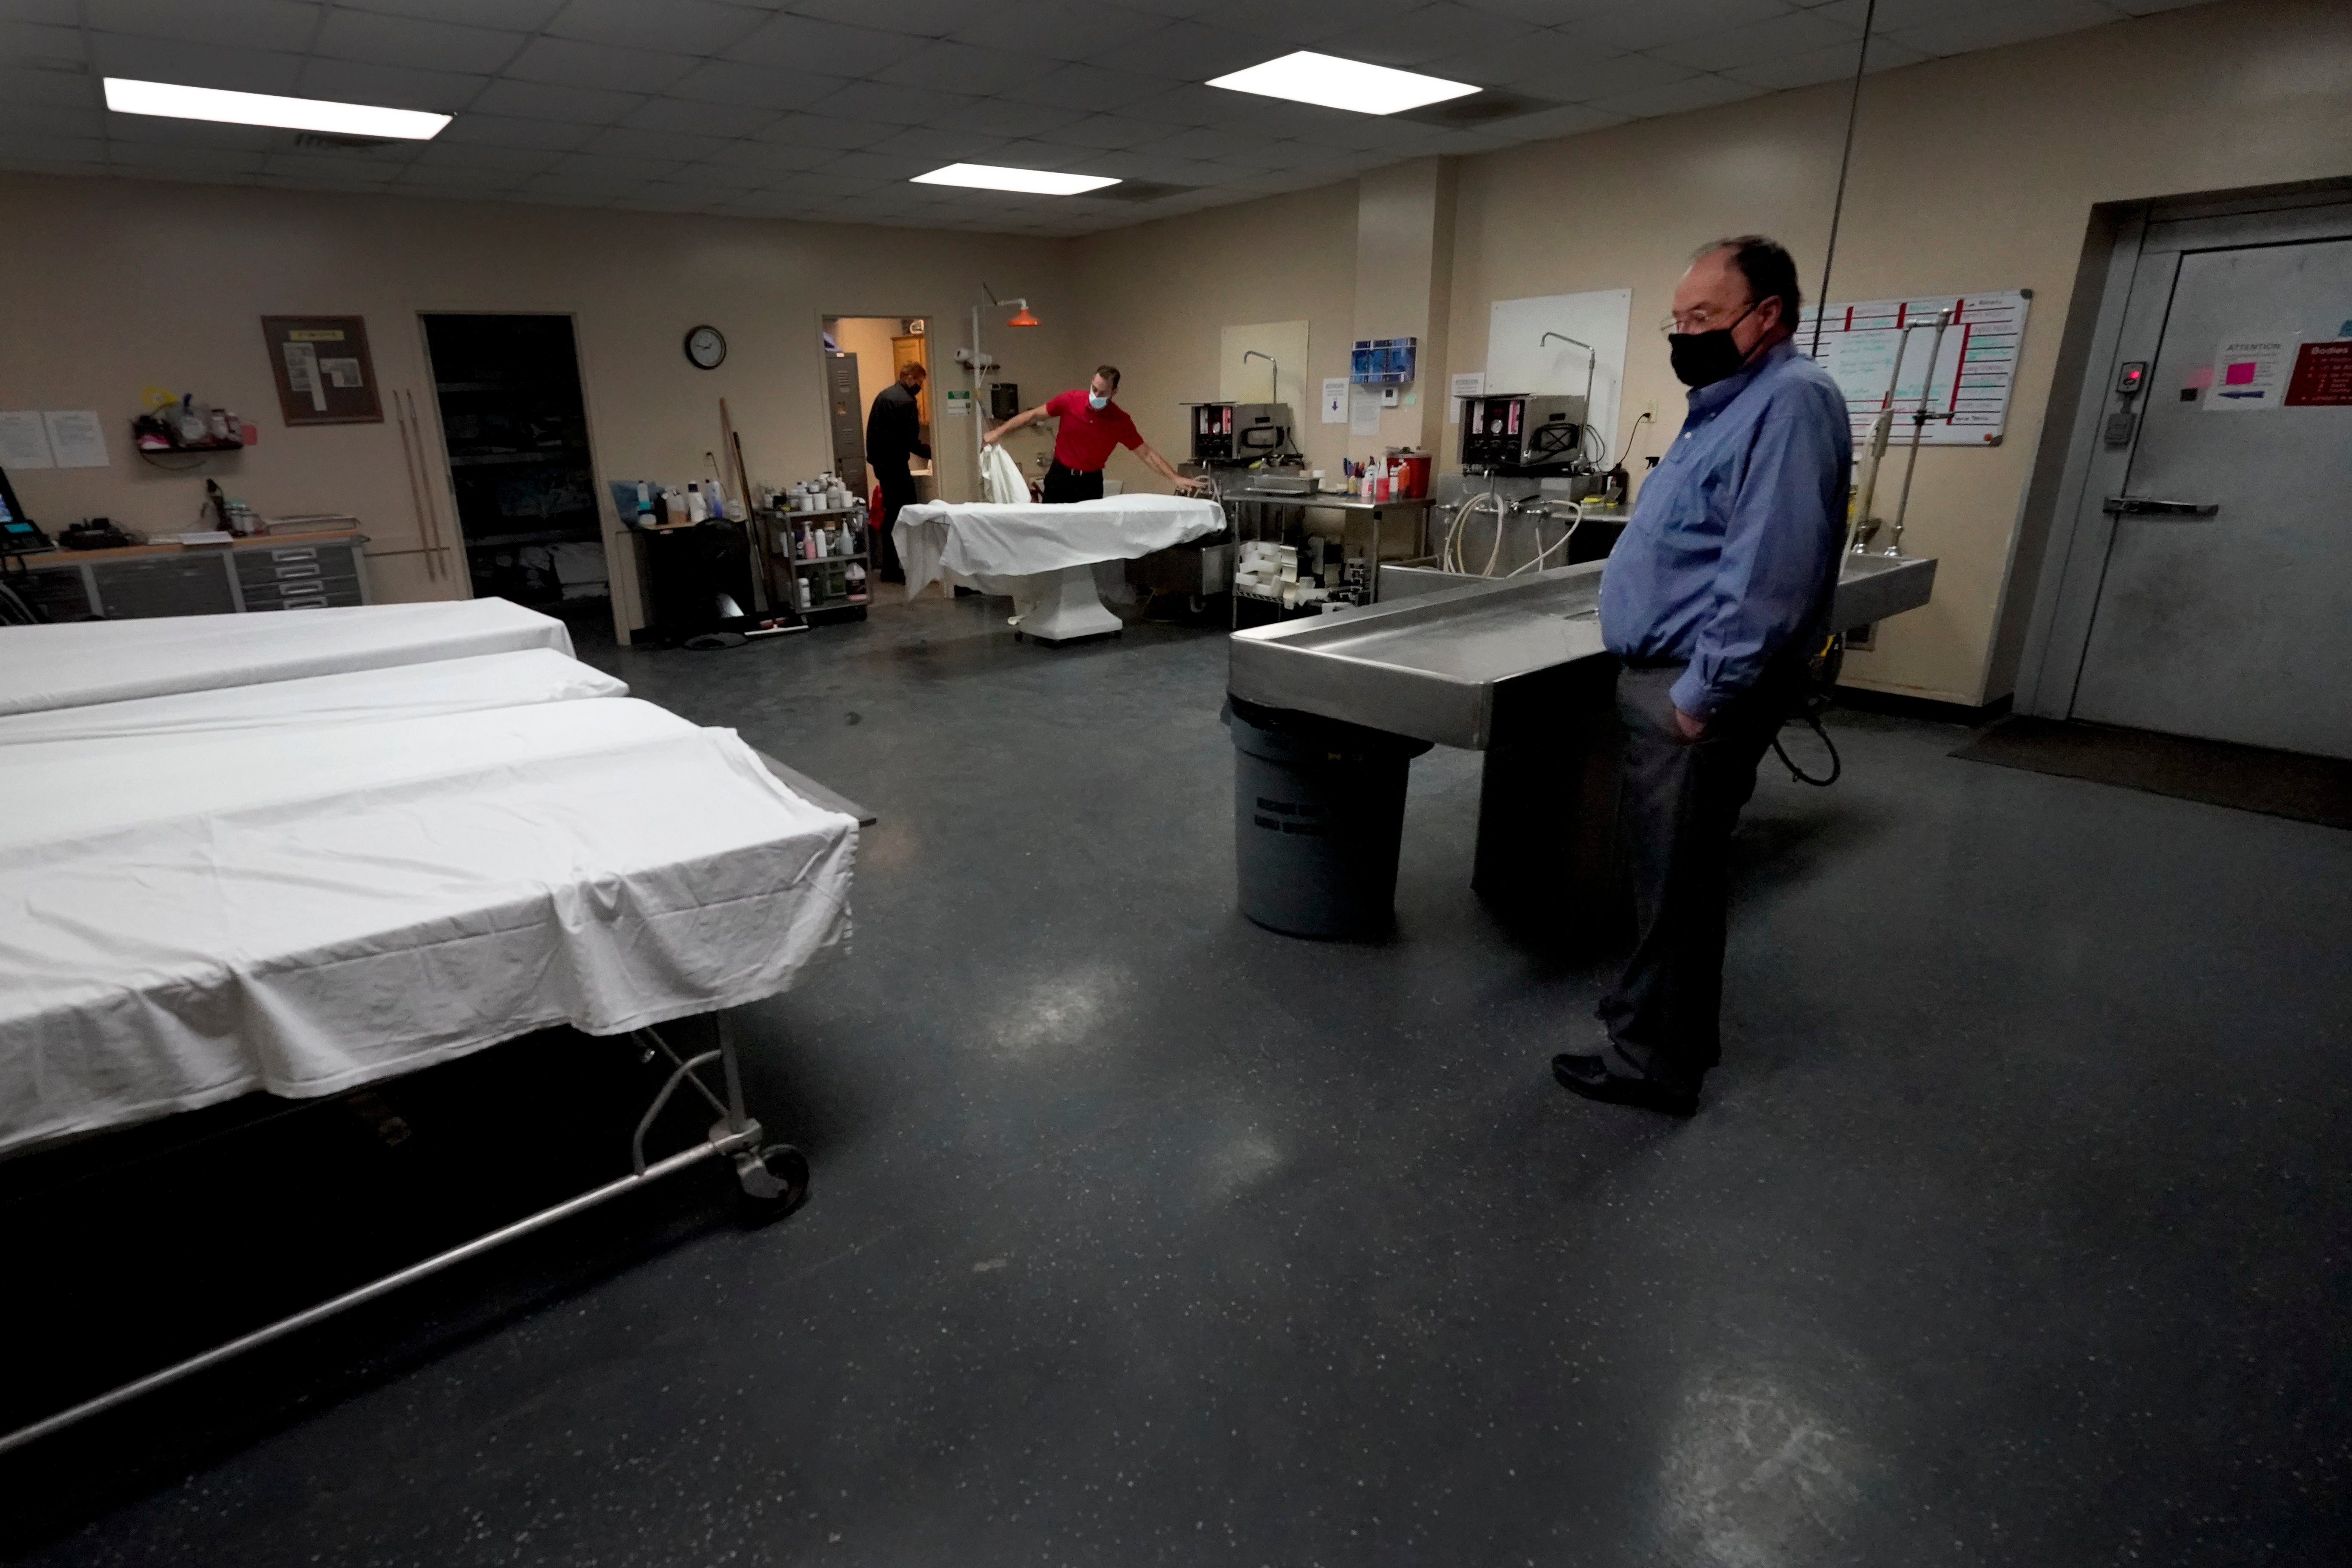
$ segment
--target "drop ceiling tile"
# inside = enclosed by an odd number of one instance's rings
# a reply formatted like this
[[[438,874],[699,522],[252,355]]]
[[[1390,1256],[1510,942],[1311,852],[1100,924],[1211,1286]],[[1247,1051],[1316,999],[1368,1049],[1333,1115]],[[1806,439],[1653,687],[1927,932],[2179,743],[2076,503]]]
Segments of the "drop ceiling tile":
[[[775,173],[740,165],[705,162],[689,163],[668,177],[668,184],[700,188],[713,194],[709,199],[722,199],[719,193],[747,191],[762,187],[775,179]]]
[[[821,170],[803,174],[795,174],[779,180],[766,188],[771,193],[802,202],[814,202],[839,196],[864,189],[869,182],[830,174]]]
[[[1495,129],[1520,142],[1554,139],[1571,136],[1626,121],[1627,115],[1602,110],[1587,105],[1566,105],[1499,123]]]
[[[1895,31],[1936,21],[1951,13],[1950,0],[1877,0],[1874,13],[1868,0],[1832,0],[1812,8],[1815,13],[1846,24],[1859,33],[1866,17],[1871,20],[1874,36],[1884,37]]]
[[[647,4],[643,0],[571,0],[543,28],[550,36],[626,47],[703,55],[718,54],[741,41],[768,19],[768,12],[739,5],[720,4],[711,0],[659,0],[659,4]]]
[[[0,96],[0,130],[9,133],[39,134],[69,137],[103,137],[110,114],[102,108],[85,103],[68,107],[28,102]]]
[[[1778,90],[1852,78],[1862,46],[1858,41],[1726,70],[1722,75],[1769,90]],[[1892,38],[1879,37],[1870,43],[1868,67],[1872,73],[1920,62],[1930,57]]]
[[[95,76],[43,69],[0,66],[0,101],[27,108],[45,106],[96,109],[103,106],[100,83]]]
[[[1002,166],[1057,171],[1077,170],[1094,174],[1110,174],[1118,172],[1107,166],[1107,154],[1096,150],[1075,148],[1043,139],[1013,140],[1001,145],[996,156]]]
[[[1084,57],[1086,63],[1109,69],[1132,72],[1150,79],[1198,83],[1256,64],[1267,58],[1265,43],[1256,37],[1180,20],[1092,51]]]
[[[1045,66],[1034,55],[941,40],[925,41],[899,59],[874,73],[874,80],[907,89],[948,90],[963,95],[987,95],[1036,76]]]
[[[1756,96],[1760,89],[1718,76],[1700,76],[1665,85],[1594,100],[1594,107],[1633,119],[1684,112]]]
[[[906,182],[933,166],[923,160],[900,155],[893,156],[865,151],[843,153],[815,171],[831,177],[859,180],[871,184],[895,184]]]
[[[880,70],[920,47],[908,37],[863,26],[845,26],[803,16],[777,15],[727,52],[729,59],[790,69],[805,68],[829,75],[865,77]]]
[[[109,147],[108,161],[119,168],[231,177],[258,175],[268,157],[264,153],[205,147],[180,147],[159,144],[117,144]]]
[[[1548,27],[1570,25],[1581,15],[1581,8],[1560,0],[1463,0],[1471,8]]]
[[[1475,46],[1433,58],[1417,68],[1433,75],[1488,87],[1512,87],[1533,93],[1547,94],[1557,81],[1584,81],[1606,76],[1611,62],[1622,57],[1613,49],[1561,32],[1530,28],[1507,44]]]
[[[2213,0],[2107,0],[2115,8],[2133,16],[2153,15],[2198,5],[2213,3]]]
[[[373,160],[343,154],[301,152],[279,152],[266,155],[261,172],[265,174],[294,177],[312,181],[373,184],[389,181],[401,172],[401,163]]]
[[[1660,46],[1646,51],[1654,57],[1704,71],[1726,71],[1841,45],[1859,37],[1859,29],[1815,13],[1798,12],[1763,22]]]
[[[0,141],[0,163],[19,168],[28,165],[89,165],[93,171],[102,170],[106,145],[99,136],[16,130]]]
[[[620,184],[665,177],[686,163],[683,159],[625,156],[582,152],[562,155],[547,173],[548,178]]]
[[[1004,91],[1001,96],[1016,100],[1045,104],[1056,107],[1100,111],[1118,110],[1133,104],[1137,97],[1133,78],[1085,65],[1066,64]]]
[[[336,0],[336,8],[418,17],[425,19],[528,32],[539,29],[562,8],[565,0]]]
[[[1643,50],[1789,15],[1796,8],[1781,0],[1587,0],[1572,22],[1563,22],[1563,29],[1610,47],[1631,51]]]
[[[793,0],[792,10],[817,19],[885,30],[917,37],[940,38],[965,29],[985,32],[992,24],[1003,26],[1003,38],[1017,37],[1026,27],[1022,7],[1007,0]]]
[[[459,116],[435,139],[435,145],[473,142],[497,146],[560,151],[576,150],[602,127],[554,120],[523,119],[470,111]]]
[[[1895,39],[1931,56],[1947,56],[2029,40],[2116,20],[2112,10],[2091,0],[2027,0],[2023,3],[1953,10],[1933,22],[1895,31]]]
[[[1015,137],[1059,133],[1059,129],[1087,121],[1090,117],[1084,111],[990,98],[941,113],[926,123],[948,132],[967,132],[989,136]]]
[[[749,136],[781,117],[777,110],[749,106],[714,103],[675,95],[667,95],[650,100],[623,118],[623,127],[723,138]]]
[[[932,166],[955,162],[1002,162],[1001,153],[1011,139],[925,126],[905,128],[864,150],[880,155],[919,159]]]
[[[530,175],[524,172],[440,165],[414,164],[400,173],[393,181],[394,186],[405,190],[425,190],[440,193],[500,193],[517,189]]]
[[[1258,135],[1192,126],[1155,140],[1134,144],[1131,151],[1149,156],[1209,159],[1278,145]]]
[[[1607,65],[1591,75],[1559,82],[1555,87],[1553,95],[1576,102],[1587,102],[1635,91],[1643,91],[1691,79],[1700,72],[1649,54],[1630,54],[1612,58]]]
[[[322,13],[315,0],[206,0],[200,5],[182,0],[87,0],[87,24],[95,31],[198,43],[234,43],[250,48],[301,51],[308,46]]]
[[[438,138],[419,147],[415,159],[415,167],[499,171],[519,175],[536,174],[552,166],[558,154],[551,149],[450,142]]]
[[[491,79],[486,76],[315,58],[306,61],[295,89],[298,96],[457,114],[476,102]]]
[[[568,203],[602,205],[643,184],[642,181],[607,180],[550,173],[530,177],[519,189],[521,193],[547,197]]]
[[[798,146],[751,140],[729,142],[710,154],[705,162],[764,171],[769,179],[788,173],[808,171],[821,166],[837,155],[836,149]]]
[[[807,105],[807,112],[826,117],[844,116],[856,120],[898,125],[919,125],[943,112],[977,101],[974,96],[918,90],[873,81],[856,81]]]
[[[1009,12],[977,17],[958,26],[946,36],[958,42],[1016,49],[1047,58],[1075,60],[1160,29],[1165,19],[1095,0],[1024,0]]]
[[[288,95],[293,91],[303,58],[298,54],[252,49],[224,44],[131,37],[114,34],[92,34],[89,41],[91,63],[97,74],[233,90]]]
[[[1037,140],[1087,149],[1118,149],[1133,147],[1173,135],[1192,127],[1151,121],[1121,115],[1090,115],[1040,134]]]
[[[513,79],[573,88],[657,93],[684,77],[698,62],[688,55],[595,44],[541,36],[528,43],[503,73]]]
[[[472,107],[475,111],[519,118],[556,120],[575,123],[611,124],[645,101],[645,95],[502,79],[493,80]]]
[[[320,57],[375,64],[494,75],[516,56],[529,37],[525,34],[338,9],[329,12],[310,52]]]
[[[84,37],[79,27],[47,25],[11,19],[0,21],[0,60],[20,68],[44,68],[62,72],[79,71],[85,67],[86,54]]]
[[[20,24],[52,26],[78,28],[81,24],[80,0],[13,0],[8,8],[11,18]]]
[[[782,111],[796,110],[845,86],[849,78],[830,76],[802,69],[792,70],[730,60],[705,60],[666,91],[668,97],[691,102],[751,107]]]
[[[117,145],[147,144],[224,149],[261,153],[278,147],[287,132],[268,128],[110,113],[107,117],[107,135]]]
[[[1427,5],[1351,31],[1345,51],[1350,58],[1404,69],[1425,71],[1429,62],[1469,47],[1504,47],[1537,36],[1538,29],[1525,23],[1450,2]]]
[[[868,146],[894,133],[904,127],[801,113],[791,113],[756,133],[756,139],[791,144],[848,150]]]
[[[1276,5],[1265,0],[1223,0],[1194,16],[1200,23],[1265,40],[1264,59],[1276,58],[1300,47],[1330,46],[1326,52],[1346,55],[1345,37],[1349,33],[1402,16],[1423,4],[1426,0],[1286,0]]]
[[[607,154],[677,162],[706,158],[730,139],[711,134],[696,134],[614,126],[599,132],[580,150],[584,153],[600,156]]]

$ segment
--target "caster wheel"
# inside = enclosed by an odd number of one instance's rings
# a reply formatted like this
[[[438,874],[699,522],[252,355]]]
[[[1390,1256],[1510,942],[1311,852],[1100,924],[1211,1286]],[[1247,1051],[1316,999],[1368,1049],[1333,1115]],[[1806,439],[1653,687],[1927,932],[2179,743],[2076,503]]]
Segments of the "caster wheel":
[[[755,1155],[746,1152],[734,1156],[740,1186],[761,1220],[780,1217],[795,1210],[806,1200],[811,1172],[805,1156],[792,1144],[768,1144]]]

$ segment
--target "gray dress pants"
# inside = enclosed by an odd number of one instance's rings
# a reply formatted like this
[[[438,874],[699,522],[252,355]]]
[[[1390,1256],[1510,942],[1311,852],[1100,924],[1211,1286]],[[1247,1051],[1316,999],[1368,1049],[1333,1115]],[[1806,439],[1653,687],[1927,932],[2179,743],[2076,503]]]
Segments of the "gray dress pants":
[[[1740,812],[1753,793],[1759,762],[1801,690],[1802,663],[1782,657],[1769,665],[1756,685],[1717,711],[1696,742],[1681,735],[1669,693],[1684,665],[1628,666],[1617,677],[1616,705],[1624,737],[1620,818],[1635,902],[1637,940],[1632,956],[1596,1009],[1613,1047],[1615,1070],[1636,1072],[1676,1092],[1694,1092],[1720,1058],[1718,1035],[1730,841]]]

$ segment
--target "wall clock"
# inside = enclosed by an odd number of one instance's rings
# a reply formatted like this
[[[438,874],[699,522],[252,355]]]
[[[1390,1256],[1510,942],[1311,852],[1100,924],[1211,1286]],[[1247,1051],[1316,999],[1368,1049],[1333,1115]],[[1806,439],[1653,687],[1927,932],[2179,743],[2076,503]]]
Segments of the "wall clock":
[[[699,325],[688,331],[684,341],[685,353],[697,367],[708,370],[715,368],[725,359],[727,350],[724,337],[716,328],[709,325]]]

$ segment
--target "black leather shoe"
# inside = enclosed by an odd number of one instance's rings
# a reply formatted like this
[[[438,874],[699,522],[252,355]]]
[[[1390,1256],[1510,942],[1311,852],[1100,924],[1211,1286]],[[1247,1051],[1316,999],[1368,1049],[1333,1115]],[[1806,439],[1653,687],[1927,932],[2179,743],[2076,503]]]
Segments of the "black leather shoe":
[[[1687,1119],[1697,1110],[1697,1095],[1678,1093],[1662,1088],[1647,1079],[1613,1074],[1601,1056],[1562,1053],[1551,1058],[1555,1079],[1572,1093],[1599,1102],[1627,1105]]]

